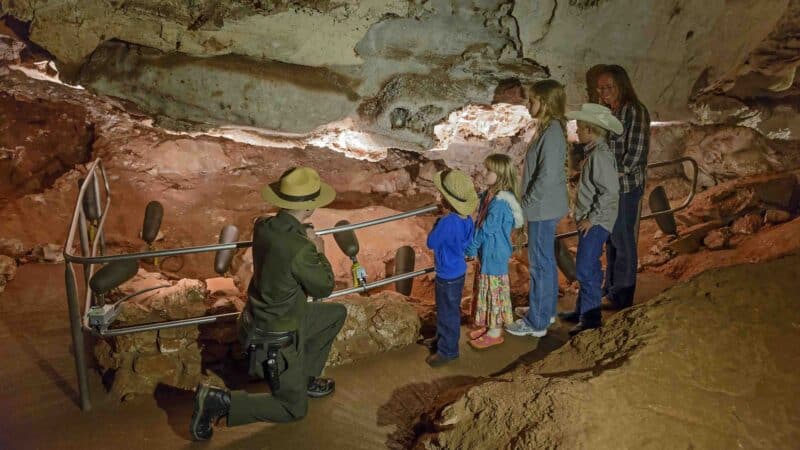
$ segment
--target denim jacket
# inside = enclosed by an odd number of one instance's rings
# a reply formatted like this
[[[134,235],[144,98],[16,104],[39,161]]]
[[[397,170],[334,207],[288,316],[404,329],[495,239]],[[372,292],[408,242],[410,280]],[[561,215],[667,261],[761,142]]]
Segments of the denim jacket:
[[[476,231],[474,239],[465,252],[467,256],[478,256],[481,264],[481,274],[492,275],[503,275],[508,274],[508,264],[513,251],[511,236],[512,229],[522,227],[524,223],[523,211],[513,194],[507,191],[500,191],[488,205],[488,211],[484,220]],[[482,193],[481,201],[486,194]]]

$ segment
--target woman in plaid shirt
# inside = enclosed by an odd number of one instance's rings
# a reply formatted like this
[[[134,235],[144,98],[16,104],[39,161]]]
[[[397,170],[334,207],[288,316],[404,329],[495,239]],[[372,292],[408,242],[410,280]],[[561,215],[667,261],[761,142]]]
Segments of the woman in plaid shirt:
[[[624,131],[619,135],[610,134],[607,141],[610,149],[616,156],[620,179],[619,213],[607,245],[607,261],[606,278],[603,292],[611,307],[624,308],[632,305],[635,291],[638,262],[637,253],[637,235],[641,201],[643,194],[649,146],[650,130],[650,118],[648,109],[639,101],[626,70],[619,65],[609,65],[591,69],[596,75],[595,91],[600,103],[610,108],[615,116],[622,122]]]

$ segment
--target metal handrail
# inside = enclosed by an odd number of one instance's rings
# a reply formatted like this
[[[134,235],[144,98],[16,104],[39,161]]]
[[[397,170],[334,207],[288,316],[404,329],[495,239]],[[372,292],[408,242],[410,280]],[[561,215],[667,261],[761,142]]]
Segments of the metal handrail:
[[[221,319],[238,317],[240,312],[230,312],[206,316],[163,322],[159,322],[108,329],[101,329],[98,334],[105,337],[115,336],[147,331],[153,331],[162,329],[211,323]],[[414,278],[420,276],[433,272],[435,268],[431,267],[425,269],[385,278],[365,285],[341,290],[334,292],[330,295],[317,301],[327,300],[347,295],[364,292],[410,278]]]
[[[662,215],[671,214],[682,210],[686,208],[690,205],[696,194],[699,172],[699,167],[696,161],[690,157],[683,157],[672,160],[662,161],[648,164],[646,169],[651,169],[659,167],[681,163],[688,162],[692,165],[693,169],[691,188],[689,193],[683,203],[679,206],[666,210],[648,214],[640,217],[639,220],[645,220],[657,217]],[[563,239],[578,235],[578,230],[573,231],[557,234],[555,239]]]
[[[104,255],[104,240],[103,231],[111,201],[111,192],[107,177],[101,162],[98,158],[88,167],[86,179],[79,190],[75,209],[64,248],[66,289],[81,403],[81,408],[85,411],[91,409],[88,386],[83,336],[83,331],[90,331],[106,337],[215,322],[220,319],[237,317],[240,313],[236,312],[116,328],[95,330],[88,325],[87,313],[91,304],[92,297],[88,282],[94,272],[94,265],[116,261],[135,260],[245,248],[253,246],[252,240],[225,244],[218,244],[116,255]],[[87,232],[87,223],[82,204],[89,182],[97,183],[98,168],[102,177],[106,199],[105,206],[101,209],[96,233],[89,247]],[[315,233],[320,236],[364,228],[429,213],[439,209],[434,204],[383,218],[321,230]],[[364,285],[334,292],[324,299],[330,299],[355,293],[364,292],[383,286],[434,272],[434,267],[393,276]],[[648,164],[648,169],[690,161],[694,169],[691,192],[681,206],[640,217],[646,219],[682,210],[690,204],[696,193],[698,166],[695,160],[688,157]],[[77,300],[77,286],[73,264],[84,264],[85,290],[85,310],[82,318]],[[80,227],[81,250],[83,255],[71,254],[76,227]],[[577,231],[556,235],[557,240],[576,235]],[[95,183],[95,195],[98,208],[100,208],[100,192]]]
[[[64,256],[67,261],[82,264],[96,264],[127,260],[138,260],[169,256],[192,254],[252,247],[253,241],[240,241],[232,243],[208,245],[134,253],[116,255],[83,257],[65,252]],[[438,209],[434,204],[413,210],[382,218],[354,224],[343,225],[317,231],[316,235],[321,236],[346,231],[359,229],[382,224],[432,212]]]

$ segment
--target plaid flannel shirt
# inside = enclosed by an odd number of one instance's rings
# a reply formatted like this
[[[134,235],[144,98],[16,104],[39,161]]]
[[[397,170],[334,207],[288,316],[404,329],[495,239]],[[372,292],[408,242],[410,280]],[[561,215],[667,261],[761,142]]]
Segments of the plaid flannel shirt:
[[[627,193],[644,184],[649,149],[650,129],[650,118],[649,113],[645,106],[639,103],[628,103],[613,113],[623,123],[623,134],[619,135],[609,134],[608,143],[609,147],[616,157],[618,167],[621,173],[620,180],[620,192]]]

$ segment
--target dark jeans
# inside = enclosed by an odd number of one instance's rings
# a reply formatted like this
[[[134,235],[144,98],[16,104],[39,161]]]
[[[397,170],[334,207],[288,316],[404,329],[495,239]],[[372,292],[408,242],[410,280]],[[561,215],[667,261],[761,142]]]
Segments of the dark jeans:
[[[603,245],[608,239],[610,234],[606,229],[598,225],[593,225],[585,235],[579,234],[576,262],[576,272],[579,283],[579,293],[576,305],[576,310],[583,320],[587,312],[595,311],[599,312],[601,300],[601,291],[603,279],[601,260]]]
[[[463,289],[465,281],[465,276],[454,279],[448,280],[436,277],[435,281],[435,297],[437,312],[437,352],[443,356],[449,358],[454,358],[459,356],[459,347],[461,312],[461,302]]]
[[[619,306],[626,307],[632,304],[636,286],[636,282],[638,262],[636,236],[638,219],[640,212],[640,202],[644,189],[640,186],[629,192],[620,194],[618,216],[607,244],[607,267],[604,294]]]

